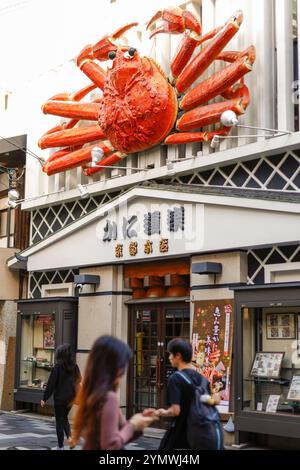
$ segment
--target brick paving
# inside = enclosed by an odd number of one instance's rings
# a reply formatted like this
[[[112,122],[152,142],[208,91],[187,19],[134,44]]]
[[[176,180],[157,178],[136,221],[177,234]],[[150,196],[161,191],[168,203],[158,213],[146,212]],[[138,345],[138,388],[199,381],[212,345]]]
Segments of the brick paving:
[[[0,450],[49,450],[57,445],[57,443],[54,419],[48,418],[34,418],[21,414],[16,414],[0,412]],[[160,440],[156,438],[143,436],[134,442],[127,445],[126,448],[132,450],[157,450]],[[81,446],[76,446],[75,450],[80,450]],[[66,451],[69,446],[65,446]]]

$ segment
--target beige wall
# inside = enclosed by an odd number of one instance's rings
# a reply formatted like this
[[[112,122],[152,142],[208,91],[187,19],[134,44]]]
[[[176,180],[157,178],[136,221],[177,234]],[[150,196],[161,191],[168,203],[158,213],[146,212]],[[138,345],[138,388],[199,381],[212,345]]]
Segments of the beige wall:
[[[292,367],[292,363],[296,368],[300,368],[300,357],[297,353],[297,318],[296,321],[296,330],[295,339],[267,339],[266,334],[267,329],[266,326],[266,313],[298,313],[300,316],[300,308],[292,307],[288,309],[280,309],[278,308],[270,310],[271,309],[263,309],[263,339],[262,350],[265,351],[286,352],[285,353],[282,365],[284,369],[286,366],[287,368]]]
[[[8,348],[10,339],[15,339],[16,333],[17,303],[13,301],[0,301],[0,409],[10,410],[13,409],[13,398],[14,378],[15,348],[10,348],[10,355],[8,355]]]
[[[13,248],[0,248],[0,300],[13,300],[19,298],[19,275],[18,271],[14,270],[8,270],[6,263],[7,259],[14,255],[17,250]]]
[[[230,299],[234,297],[234,292],[226,287],[217,287],[220,285],[238,283],[243,283],[247,282],[247,254],[244,252],[225,252],[227,253],[222,253],[194,256],[191,259],[191,263],[210,262],[222,263],[222,273],[216,276],[216,283],[214,279],[214,275],[207,275],[191,274],[191,287],[198,286],[216,286],[215,288],[211,287],[197,290],[191,290],[191,326],[193,321],[194,307],[194,302],[196,301]]]
[[[82,349],[87,350],[91,349],[93,342],[100,336],[106,334],[111,334],[121,339],[127,343],[127,333],[128,311],[124,302],[130,297],[122,295],[112,295],[111,292],[121,292],[125,290],[123,284],[123,266],[109,266],[86,268],[80,270],[80,274],[91,274],[100,276],[100,285],[96,286],[95,292],[103,295],[99,295],[83,297],[79,297],[78,324],[78,350]],[[83,374],[88,356],[87,353],[78,353],[77,357],[78,364]],[[121,406],[126,404],[126,381],[124,377],[121,388]],[[85,285],[80,293],[94,293],[94,286]]]

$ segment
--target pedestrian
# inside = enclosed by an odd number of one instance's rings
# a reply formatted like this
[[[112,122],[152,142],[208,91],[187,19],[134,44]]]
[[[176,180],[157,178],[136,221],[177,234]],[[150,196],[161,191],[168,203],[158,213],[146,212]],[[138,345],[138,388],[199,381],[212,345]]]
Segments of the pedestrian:
[[[81,380],[81,376],[79,368],[75,361],[72,353],[70,344],[63,344],[56,349],[56,359],[55,364],[50,374],[44,394],[43,398],[40,403],[43,408],[53,393],[56,425],[56,430],[58,442],[58,446],[54,450],[64,450],[64,432],[70,444],[71,433],[70,424],[68,419],[68,415],[70,411]]]
[[[128,422],[120,411],[120,405],[118,396],[121,380],[125,373],[132,353],[127,344],[112,336],[107,335],[99,338],[94,342],[88,359],[83,381],[77,399],[79,405],[75,417],[73,431],[73,446],[77,443],[81,435],[85,441],[83,450],[118,450],[123,448],[125,444],[141,435],[144,429],[158,418],[145,416],[140,413],[134,415]]]
[[[210,386],[208,381],[204,376],[197,372],[192,364],[192,346],[187,342],[179,338],[175,338],[168,343],[169,360],[172,366],[178,370],[169,377],[167,388],[167,402],[170,408],[156,410],[155,415],[165,418],[171,418],[171,423],[160,444],[160,450],[184,449],[190,449],[191,447],[188,441],[188,423],[190,407],[195,393],[195,387],[200,386],[204,392],[200,399],[210,405],[214,405],[219,403],[220,399],[218,395],[211,396]],[[206,425],[205,429],[200,427],[195,431],[201,441],[200,435],[203,429],[205,443],[209,448],[214,449],[223,448],[222,435],[222,431],[218,428],[215,434],[215,427],[212,433],[208,429]],[[147,413],[150,414],[150,409]]]

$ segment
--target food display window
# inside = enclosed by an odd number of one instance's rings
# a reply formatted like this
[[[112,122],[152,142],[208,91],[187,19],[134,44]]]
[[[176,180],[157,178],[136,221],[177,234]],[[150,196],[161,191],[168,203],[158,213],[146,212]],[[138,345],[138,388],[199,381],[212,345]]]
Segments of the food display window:
[[[45,388],[52,368],[54,364],[55,342],[55,314],[42,314],[40,315],[23,315],[21,318],[21,347],[20,370],[20,387],[33,388]]]
[[[75,354],[77,346],[77,322],[78,300],[76,297],[50,297],[41,299],[21,300],[18,303],[16,354],[15,388],[14,393],[15,408],[32,408],[31,404],[38,404],[42,397],[55,361],[55,351],[58,346],[64,343],[70,343]],[[49,404],[53,403],[50,399]]]
[[[268,308],[243,308],[242,312],[244,325],[243,332],[244,355],[243,362],[243,400],[242,404],[243,410],[259,413],[285,413],[300,416],[300,355],[298,333],[300,326],[300,307]]]
[[[266,439],[270,442],[275,440],[289,438],[288,442],[296,441],[299,449],[300,443],[300,283],[280,283],[257,286],[243,286],[234,288],[235,302],[234,337],[234,359],[233,364],[234,386],[234,404],[235,436],[236,444],[250,440],[254,437],[259,440]]]

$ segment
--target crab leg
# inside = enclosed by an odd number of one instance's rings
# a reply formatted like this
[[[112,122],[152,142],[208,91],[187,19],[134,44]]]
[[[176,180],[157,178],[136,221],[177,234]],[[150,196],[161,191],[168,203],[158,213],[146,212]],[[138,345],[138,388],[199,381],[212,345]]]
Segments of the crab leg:
[[[99,172],[104,170],[106,165],[107,166],[112,166],[116,164],[119,161],[123,159],[128,155],[120,152],[116,152],[104,158],[100,161],[98,163],[99,167],[88,167],[85,165],[83,165],[83,173],[87,176],[91,176],[91,175]]]
[[[56,126],[52,128],[45,132],[42,137],[46,136],[53,133],[64,130],[65,129],[71,129],[80,121],[77,119],[71,119],[71,120],[67,122]]]
[[[76,146],[72,147],[63,149],[53,152],[49,158],[47,159],[45,163],[49,163],[64,156],[69,154],[74,151],[79,149],[83,146]]]
[[[255,50],[254,46],[250,46],[245,52],[241,53],[237,61],[232,63],[223,69],[202,82],[186,94],[180,103],[180,107],[185,110],[188,110],[205,103],[216,97],[216,96],[226,92],[227,89],[231,87],[246,74],[252,70],[252,67],[255,60]]]
[[[186,65],[189,61],[195,49],[199,45],[199,41],[187,33],[184,37],[178,48],[178,50],[175,56],[171,62],[170,67],[172,75],[172,78],[176,80]]]
[[[39,140],[38,144],[41,149],[49,148],[54,147],[60,147],[78,145],[82,145],[86,143],[91,142],[95,140],[101,140],[105,138],[105,135],[101,131],[98,124],[95,125],[79,128],[58,131],[44,136]]]
[[[216,103],[201,107],[198,107],[188,112],[183,114],[179,120],[177,121],[176,128],[181,131],[191,130],[202,127],[208,126],[220,122],[221,115],[226,111],[230,110],[234,111],[238,115],[244,114],[245,110],[242,104],[242,99],[234,101],[227,101]]]
[[[60,93],[50,98],[51,100],[66,101],[80,101],[89,93],[96,88],[96,85],[93,83],[81,89],[76,92],[70,93],[64,92],[66,93]]]
[[[82,99],[89,93],[94,89],[96,88],[96,84],[91,84],[76,92],[70,94],[68,93],[61,93],[50,98],[50,101],[79,101]],[[47,131],[42,137],[65,129],[71,129],[77,124],[79,120],[77,119],[71,119],[70,121],[60,125],[54,127]]]
[[[243,15],[241,11],[239,11],[234,15],[233,15],[225,25],[192,61],[187,66],[179,76],[176,84],[176,88],[179,93],[185,92],[192,84],[213,62],[232,38],[238,31],[243,20]]]
[[[49,114],[76,119],[92,120],[97,121],[100,107],[100,104],[96,103],[79,103],[71,101],[61,101],[49,100],[42,106],[42,110],[44,114]]]
[[[168,145],[175,144],[183,144],[197,142],[207,142],[212,140],[214,136],[227,136],[231,129],[230,127],[226,128],[225,127],[217,131],[207,132],[199,132],[189,133],[191,132],[175,133],[170,135],[166,138],[164,143]]]
[[[58,158],[46,162],[43,167],[43,171],[49,176],[59,172],[66,171],[86,163],[90,162],[92,158],[91,152],[95,146],[99,146],[103,150],[104,154],[108,154],[112,151],[112,147],[104,144],[101,142],[96,143],[98,144],[94,144],[67,154]]]
[[[150,34],[150,38],[159,33],[165,33],[178,34],[188,30],[179,46],[177,53],[170,65],[173,79],[176,79],[190,59],[201,38],[201,25],[199,19],[190,12],[188,11],[184,11],[180,7],[168,8],[163,10],[159,10],[150,20],[147,25],[147,29],[160,18],[164,24],[156,29]]]

